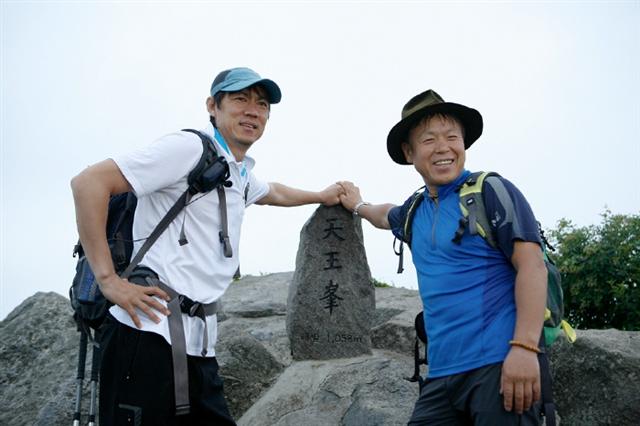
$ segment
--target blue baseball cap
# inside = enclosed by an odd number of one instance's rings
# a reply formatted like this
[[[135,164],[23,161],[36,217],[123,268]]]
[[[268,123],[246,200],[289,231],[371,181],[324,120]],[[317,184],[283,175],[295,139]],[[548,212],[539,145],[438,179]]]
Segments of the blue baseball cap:
[[[243,67],[239,67],[223,71],[218,74],[214,80],[211,87],[211,96],[215,96],[217,92],[233,92],[240,91],[252,85],[259,84],[266,90],[268,98],[269,104],[277,104],[281,99],[281,92],[279,86],[273,81],[269,79],[264,79],[256,72],[248,68]]]

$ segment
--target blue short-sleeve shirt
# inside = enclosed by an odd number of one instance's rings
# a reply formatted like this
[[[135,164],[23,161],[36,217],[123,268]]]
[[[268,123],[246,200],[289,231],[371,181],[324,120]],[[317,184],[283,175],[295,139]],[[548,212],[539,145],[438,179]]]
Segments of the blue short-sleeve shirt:
[[[420,293],[423,303],[428,342],[429,377],[434,378],[463,372],[486,365],[503,361],[509,349],[508,341],[512,338],[515,324],[515,299],[514,295],[515,271],[510,261],[515,240],[540,242],[537,222],[527,201],[517,188],[506,179],[500,178],[513,204],[513,214],[508,214],[489,184],[483,190],[485,203],[499,247],[494,250],[482,237],[472,235],[466,230],[459,245],[452,241],[462,215],[459,205],[458,190],[471,173],[465,170],[454,182],[438,188],[438,198],[426,196],[416,210],[412,225],[412,258],[416,268]],[[393,208],[387,216],[395,237],[402,238],[404,219],[410,203],[410,198],[403,205]]]

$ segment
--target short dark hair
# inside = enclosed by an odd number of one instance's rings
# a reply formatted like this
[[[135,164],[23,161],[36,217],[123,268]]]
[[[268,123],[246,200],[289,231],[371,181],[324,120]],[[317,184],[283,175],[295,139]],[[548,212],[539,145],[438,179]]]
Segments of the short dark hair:
[[[224,96],[227,92],[217,92],[213,97],[214,102],[217,107],[220,108],[222,100]],[[215,128],[217,128],[215,120],[215,117],[212,115],[210,115],[210,121],[214,127]]]

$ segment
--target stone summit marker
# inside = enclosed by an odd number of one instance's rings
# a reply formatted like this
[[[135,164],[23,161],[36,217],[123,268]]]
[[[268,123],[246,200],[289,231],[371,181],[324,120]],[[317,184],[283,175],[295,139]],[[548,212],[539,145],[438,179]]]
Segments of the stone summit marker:
[[[347,358],[371,353],[370,328],[375,309],[375,293],[363,243],[361,221],[341,206],[328,207],[320,206],[302,228],[296,262],[296,269],[289,288],[286,325],[294,360]]]

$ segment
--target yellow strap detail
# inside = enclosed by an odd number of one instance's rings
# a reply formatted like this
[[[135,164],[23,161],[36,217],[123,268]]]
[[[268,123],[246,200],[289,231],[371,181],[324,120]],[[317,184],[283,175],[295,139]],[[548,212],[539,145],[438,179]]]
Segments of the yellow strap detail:
[[[489,173],[490,172],[484,172],[479,175],[474,185],[463,185],[458,196],[462,197],[474,193],[480,193],[482,190],[482,185],[484,180]]]
[[[551,317],[551,311],[547,308],[545,308],[545,312],[544,319],[546,321],[550,319]]]
[[[567,339],[570,343],[574,343],[575,342],[577,338],[577,334],[575,330],[567,321],[563,320],[562,320],[560,324],[564,332]]]

